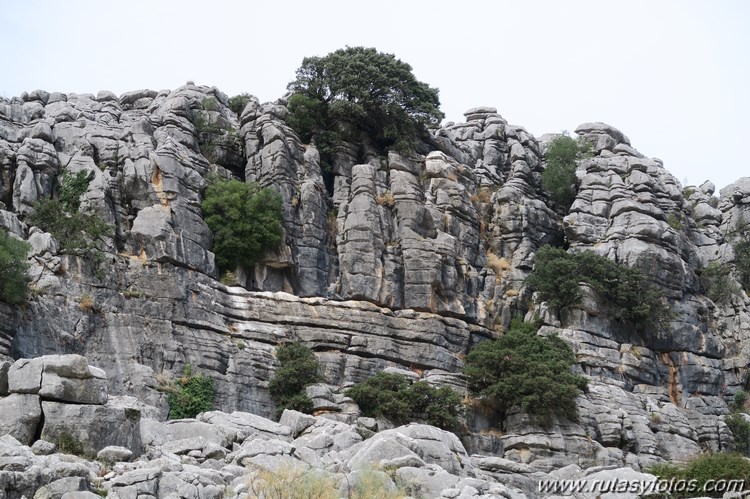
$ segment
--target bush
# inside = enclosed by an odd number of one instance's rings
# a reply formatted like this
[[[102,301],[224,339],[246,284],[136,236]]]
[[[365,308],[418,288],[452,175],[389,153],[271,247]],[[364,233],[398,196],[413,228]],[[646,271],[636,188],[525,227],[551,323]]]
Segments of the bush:
[[[369,138],[375,146],[383,150],[392,147],[404,152],[413,148],[419,138],[425,135],[427,126],[437,125],[444,116],[439,109],[438,91],[417,80],[413,74],[411,66],[397,59],[391,54],[380,53],[374,48],[348,47],[331,53],[324,57],[306,57],[297,71],[295,80],[287,86],[294,94],[289,101],[287,122],[298,134],[303,141],[314,140],[316,144],[325,143],[324,147],[331,147],[341,140],[359,141],[364,137]]]
[[[184,369],[184,375],[173,382],[168,395],[169,412],[168,419],[174,419],[193,418],[197,415],[202,412],[210,411],[213,406],[214,394],[213,381],[202,373],[197,375],[191,375],[191,367],[188,363]]]
[[[27,259],[27,255],[30,248],[29,244],[23,241],[18,240],[10,236],[4,231],[0,230],[0,300],[12,304],[18,304],[26,299],[30,279],[27,273],[29,266]]]
[[[733,248],[735,253],[735,264],[739,277],[740,284],[746,291],[750,292],[750,239],[749,241],[746,234],[744,239],[736,243]]]
[[[530,289],[538,292],[541,300],[558,309],[579,303],[581,298],[580,282],[585,282],[600,295],[614,303],[617,307],[615,318],[634,322],[637,328],[646,325],[659,325],[669,316],[668,309],[664,303],[664,295],[658,288],[645,282],[640,271],[617,263],[590,251],[571,253],[549,246],[542,246],[536,256],[534,269],[525,282]]]
[[[541,177],[541,184],[552,200],[567,211],[575,199],[577,191],[576,186],[577,181],[575,173],[577,165],[576,160],[581,154],[586,152],[586,145],[570,137],[565,132],[551,141],[544,155],[546,165]]]
[[[276,357],[280,364],[269,384],[269,391],[277,406],[276,417],[279,418],[285,409],[291,409],[311,414],[314,405],[305,392],[306,387],[319,381],[320,377],[318,373],[319,363],[312,350],[298,343],[291,343],[277,348]]]
[[[224,270],[232,269],[238,265],[249,268],[253,266],[263,255],[266,250],[278,247],[282,240],[281,213],[281,196],[272,189],[262,188],[256,183],[247,184],[236,180],[225,180],[214,177],[209,182],[202,205],[205,220],[214,237],[212,249],[216,256],[218,265]]]
[[[707,296],[716,303],[727,301],[739,290],[736,285],[731,279],[730,274],[730,270],[728,266],[715,261],[710,263],[702,269],[700,276],[700,280]]]
[[[735,412],[725,418],[725,422],[731,431],[735,439],[736,451],[746,456],[750,455],[750,424],[741,413]]]
[[[576,400],[579,390],[584,390],[588,384],[585,377],[571,373],[571,367],[575,364],[576,358],[569,345],[556,336],[541,337],[536,334],[539,323],[526,323],[517,317],[507,332],[497,340],[484,341],[471,350],[466,358],[463,371],[467,378],[469,390],[476,396],[482,397],[488,403],[498,408],[503,418],[512,409],[517,407],[539,424],[549,427],[555,414],[575,422],[578,418]]]
[[[251,100],[251,96],[247,93],[243,93],[238,95],[234,96],[229,99],[228,107],[239,117],[244,109]]]
[[[63,173],[63,178],[59,192],[59,200],[64,210],[68,213],[75,213],[79,211],[80,207],[80,198],[87,190],[90,183],[89,173],[85,171],[79,171],[74,177],[67,172]]]
[[[709,482],[714,485],[717,480],[744,480],[743,490],[750,488],[750,462],[741,455],[734,453],[719,453],[715,454],[705,454],[683,465],[667,464],[658,465],[651,468],[649,472],[657,476],[662,480],[695,480],[693,491],[673,491],[671,497],[679,498],[694,497],[722,497],[727,490],[718,491],[704,490],[704,486]]]
[[[411,383],[404,375],[380,372],[365,381],[357,384],[346,391],[346,395],[352,398],[366,417],[385,417],[395,424],[400,425],[415,421],[426,423],[453,432],[458,424],[458,416],[461,410],[461,397],[449,387],[436,388],[424,381]]]
[[[36,226],[52,235],[58,242],[60,246],[59,251],[93,257],[99,248],[103,238],[113,236],[112,227],[108,224],[96,213],[85,213],[80,211],[80,198],[86,191],[90,182],[89,173],[81,171],[75,175],[71,175],[67,172],[63,173],[58,199],[44,199],[37,202],[27,220],[30,225]]]
[[[111,237],[113,233],[112,227],[108,224],[97,214],[84,213],[79,211],[73,212],[67,210],[61,200],[51,199],[45,199],[36,203],[35,207],[28,219],[29,224],[38,227],[44,231],[50,233],[59,243],[61,252],[85,255],[91,256],[93,251],[98,249],[104,237]]]

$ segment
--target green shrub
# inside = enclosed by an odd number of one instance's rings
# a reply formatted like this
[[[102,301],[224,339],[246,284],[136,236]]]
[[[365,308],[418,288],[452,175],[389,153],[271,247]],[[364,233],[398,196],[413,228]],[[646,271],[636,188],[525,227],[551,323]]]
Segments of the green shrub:
[[[191,367],[188,363],[184,369],[184,376],[173,381],[169,391],[168,398],[169,410],[168,419],[174,419],[193,418],[197,415],[202,412],[210,411],[213,406],[214,395],[213,380],[207,377],[202,373],[195,375],[191,375]]]
[[[359,141],[365,137],[382,150],[393,148],[405,152],[413,148],[420,137],[425,136],[427,127],[438,124],[444,116],[439,109],[438,91],[417,80],[413,74],[411,66],[397,59],[391,54],[380,53],[374,48],[348,47],[331,53],[324,57],[306,57],[297,71],[295,80],[287,86],[295,95],[290,99],[287,122],[299,135],[303,141],[314,140],[319,146],[322,132],[330,133],[324,140],[328,145],[335,144],[340,140]]]
[[[581,298],[580,282],[585,282],[600,295],[614,303],[617,307],[615,318],[632,322],[638,327],[646,325],[659,325],[669,316],[668,309],[664,303],[664,295],[658,288],[645,282],[639,270],[617,263],[590,251],[571,253],[549,246],[542,246],[536,256],[534,269],[525,282],[530,289],[538,292],[541,300],[558,309],[579,303]]]
[[[735,412],[725,418],[725,422],[731,431],[735,439],[736,451],[746,456],[750,455],[750,424],[741,413]]]
[[[739,277],[740,284],[746,291],[750,292],[750,242],[746,234],[744,238],[736,243],[733,247],[735,254],[735,264]]]
[[[277,347],[276,357],[280,364],[269,384],[269,391],[277,405],[276,417],[279,418],[285,409],[291,409],[311,414],[314,405],[305,392],[305,388],[321,379],[318,373],[319,363],[312,350],[299,343],[291,343]]]
[[[18,240],[10,236],[4,231],[0,229],[0,300],[12,304],[18,304],[26,299],[30,279],[27,273],[29,266],[27,259],[27,254],[30,248],[29,244],[23,241]]]
[[[89,173],[85,171],[79,171],[75,176],[71,175],[67,172],[63,172],[63,179],[59,191],[59,200],[64,210],[68,213],[75,213],[79,211],[80,207],[80,198],[87,190],[90,183]]]
[[[652,467],[649,472],[657,476],[662,480],[695,480],[693,491],[673,491],[671,497],[679,498],[694,497],[723,497],[725,491],[716,491],[704,490],[704,486],[709,482],[714,485],[717,480],[744,480],[743,490],[750,488],[750,462],[740,454],[734,453],[719,453],[715,454],[705,454],[683,465],[663,464]]]
[[[246,93],[244,93],[234,96],[229,99],[228,107],[239,117],[246,106],[250,102],[251,98],[250,94]]]
[[[544,156],[546,165],[541,177],[541,184],[552,200],[567,211],[575,199],[577,192],[577,181],[575,173],[579,156],[586,153],[589,144],[577,141],[569,136],[565,132],[554,138],[548,146]]]
[[[54,199],[45,199],[37,202],[28,218],[28,223],[50,233],[58,242],[62,252],[92,256],[93,251],[99,248],[103,238],[110,237],[113,233],[112,227],[108,224],[97,214],[84,213],[79,211],[74,212],[68,211],[60,200]]]
[[[470,392],[497,408],[503,418],[511,410],[517,407],[539,424],[549,426],[556,415],[576,422],[578,418],[576,398],[580,390],[584,390],[588,384],[585,377],[571,373],[571,367],[575,364],[576,358],[569,345],[556,336],[541,337],[536,334],[539,323],[526,323],[517,317],[507,332],[497,340],[485,341],[473,348],[466,357],[463,371],[466,376]]]
[[[728,266],[719,262],[715,261],[710,263],[701,270],[700,277],[701,283],[707,296],[716,303],[728,301],[739,290],[730,277],[730,270]]]
[[[395,424],[400,425],[415,421],[426,423],[453,432],[458,424],[458,416],[461,410],[461,396],[447,386],[437,388],[424,381],[411,383],[404,375],[380,372],[365,381],[357,384],[347,390],[346,394],[356,402],[365,416],[372,417],[385,417]]]
[[[744,411],[746,403],[748,399],[748,394],[743,390],[739,390],[734,393],[732,405],[734,410],[739,411]]]
[[[218,265],[223,269],[232,269],[238,265],[250,268],[261,258],[266,250],[278,247],[282,240],[281,215],[281,195],[269,188],[262,188],[256,183],[247,184],[236,180],[225,180],[214,177],[209,182],[202,205],[205,220],[214,237],[212,249],[216,256]]]

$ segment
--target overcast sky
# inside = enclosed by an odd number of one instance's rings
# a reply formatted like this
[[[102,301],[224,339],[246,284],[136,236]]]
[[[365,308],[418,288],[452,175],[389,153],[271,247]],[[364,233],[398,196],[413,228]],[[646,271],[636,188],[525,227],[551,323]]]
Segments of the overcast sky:
[[[243,2],[221,1],[26,1],[4,2],[0,11],[0,47],[4,48],[0,72],[0,94],[10,97],[38,88],[54,91],[93,93],[105,89],[119,93],[140,88],[173,89],[191,80],[198,84],[215,85],[230,96],[246,91],[265,101],[281,97],[304,56],[323,55],[346,46],[369,45],[411,64],[418,79],[440,89],[440,97],[447,120],[462,121],[465,109],[482,105],[494,106],[511,123],[523,126],[536,135],[573,129],[584,121],[604,121],[622,130],[641,153],[660,158],[682,183],[699,184],[709,178],[720,188],[743,176],[750,176],[747,147],[750,140],[750,1],[664,1],[644,0],[602,1],[436,1],[380,0],[376,2],[292,1]]]

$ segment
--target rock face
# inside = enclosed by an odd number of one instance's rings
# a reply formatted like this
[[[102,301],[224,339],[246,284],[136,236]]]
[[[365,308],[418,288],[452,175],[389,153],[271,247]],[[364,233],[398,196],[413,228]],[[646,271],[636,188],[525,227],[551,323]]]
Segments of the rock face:
[[[330,169],[322,168],[318,150],[301,142],[285,123],[286,99],[263,104],[253,97],[239,117],[228,108],[228,97],[217,89],[188,84],[176,90],[69,95],[39,91],[0,101],[0,222],[9,233],[29,242],[33,294],[23,308],[0,304],[0,409],[0,429],[24,443],[73,431],[66,418],[118,426],[128,437],[85,442],[88,453],[119,445],[139,455],[138,445],[173,445],[169,455],[229,459],[236,443],[244,453],[232,463],[296,460],[293,441],[302,438],[310,462],[357,447],[362,462],[395,459],[401,476],[443,484],[429,493],[467,495],[473,477],[449,460],[431,461],[413,443],[431,438],[393,435],[359,441],[357,407],[343,395],[343,388],[386,368],[465,392],[461,360],[474,344],[500,333],[517,314],[539,315],[546,324],[540,334],[557,334],[575,347],[578,371],[589,377],[591,389],[579,397],[580,423],[559,421],[550,429],[537,428],[519,415],[509,417],[501,434],[495,415],[472,411],[460,444],[484,456],[471,466],[495,477],[514,475],[512,486],[531,494],[534,478],[571,463],[584,468],[601,465],[641,468],[662,460],[682,459],[699,451],[733,449],[734,439],[722,419],[735,392],[746,388],[750,350],[750,300],[739,287],[728,299],[713,303],[699,277],[710,261],[728,265],[733,283],[738,276],[733,247],[750,219],[750,179],[740,179],[715,197],[712,183],[683,188],[658,160],[644,157],[617,128],[601,123],[585,123],[575,131],[591,144],[591,155],[579,162],[577,199],[567,211],[553,209],[540,184],[547,138],[537,139],[487,106],[468,110],[465,123],[449,123],[433,131],[416,155],[381,154],[362,144],[344,144]],[[565,245],[571,251],[592,251],[638,269],[665,292],[672,313],[668,327],[639,329],[616,319],[610,305],[586,288],[582,304],[556,313],[537,301],[523,285],[543,244]],[[235,269],[232,287],[221,283],[211,250],[212,237],[199,208],[208,173],[255,181],[282,193],[284,243],[251,269]],[[81,200],[82,209],[96,212],[115,228],[97,259],[61,252],[59,240],[26,223],[36,201],[57,194],[63,173],[86,172],[91,181]],[[276,366],[276,345],[298,340],[315,350],[326,382],[309,389],[317,411],[330,417],[323,423],[297,418],[287,434],[263,443],[258,439],[280,430],[244,414],[268,417],[275,409],[267,388]],[[155,420],[166,416],[164,380],[181,375],[188,364],[214,380],[216,410],[191,423],[136,423],[135,410]],[[167,466],[129,469],[111,479],[112,492],[154,494],[160,481],[183,487]],[[189,487],[222,488],[198,471]],[[203,431],[219,424],[225,430],[218,442]],[[327,427],[314,434],[303,433],[316,423]],[[386,455],[392,447],[404,450],[401,455]],[[152,428],[135,436],[137,426]]]

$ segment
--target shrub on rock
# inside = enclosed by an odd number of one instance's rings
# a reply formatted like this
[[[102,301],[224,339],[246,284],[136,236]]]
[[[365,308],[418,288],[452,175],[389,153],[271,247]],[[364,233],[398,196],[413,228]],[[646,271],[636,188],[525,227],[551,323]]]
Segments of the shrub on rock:
[[[447,386],[437,388],[424,381],[412,382],[403,375],[392,373],[380,372],[365,381],[357,384],[347,390],[346,394],[356,402],[364,415],[370,417],[383,417],[398,425],[418,421],[453,432],[457,426],[462,403],[460,395]]]
[[[262,188],[256,183],[245,183],[237,180],[214,177],[209,182],[202,204],[205,222],[214,234],[212,250],[215,254],[218,265],[223,269],[232,269],[238,265],[251,268],[263,255],[265,251],[278,247],[282,240],[281,213],[281,196],[275,191],[269,188]]]
[[[305,388],[318,381],[320,377],[318,373],[319,363],[312,350],[299,343],[292,343],[278,347],[276,356],[280,364],[269,384],[269,390],[277,406],[276,415],[278,419],[286,408],[305,413],[311,413],[313,409],[312,400],[305,394]]]
[[[516,407],[530,416],[536,422],[545,426],[550,426],[555,415],[574,421],[579,420],[576,399],[580,391],[587,387],[587,378],[573,373],[570,368],[577,362],[573,351],[565,341],[555,336],[537,336],[539,325],[535,323],[525,323],[518,317],[498,340],[483,341],[468,353],[463,373],[467,376],[469,391],[498,409],[503,417]]]

